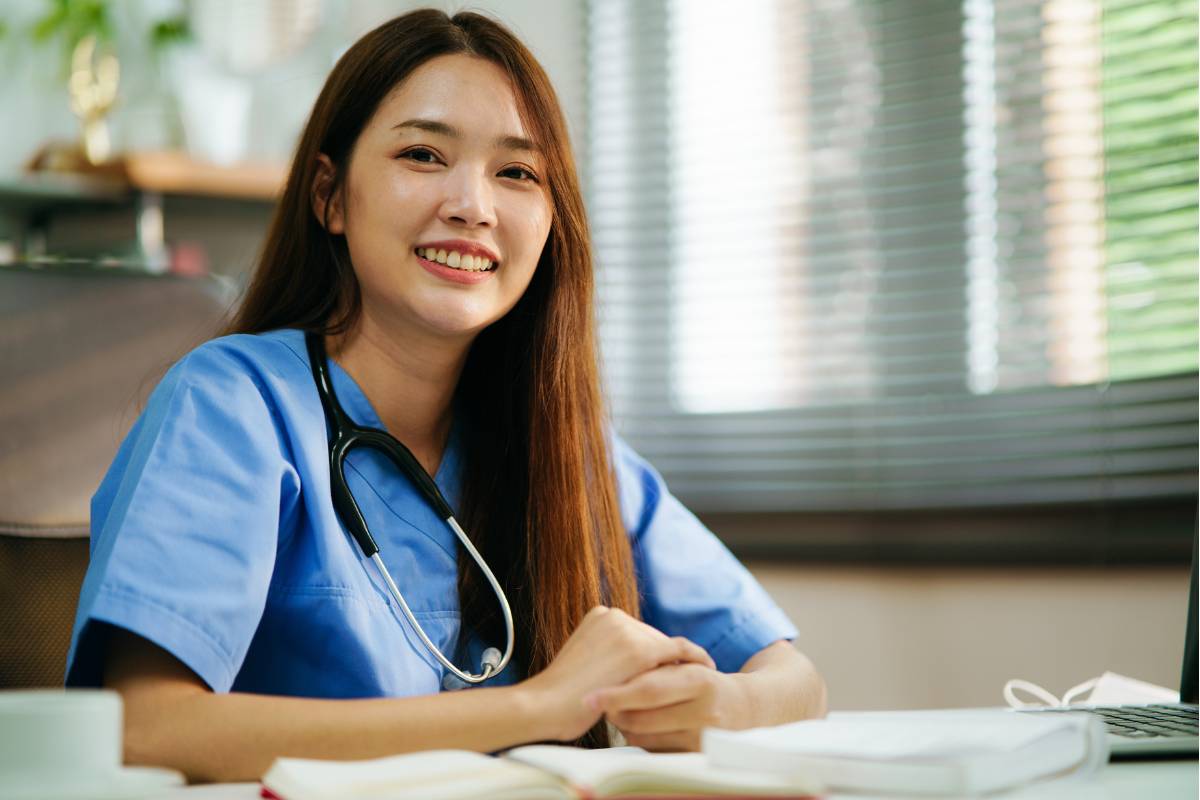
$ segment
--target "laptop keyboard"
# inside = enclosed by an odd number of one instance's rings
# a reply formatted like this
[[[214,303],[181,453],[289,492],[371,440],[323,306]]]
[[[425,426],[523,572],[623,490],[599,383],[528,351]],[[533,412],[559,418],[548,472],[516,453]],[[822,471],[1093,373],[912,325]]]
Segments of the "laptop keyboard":
[[[1198,716],[1196,707],[1169,705],[1101,707],[1095,707],[1087,710],[1102,716],[1109,731],[1121,736],[1131,738],[1164,737],[1194,737],[1198,735]]]
[[[1109,732],[1126,738],[1137,739],[1156,737],[1196,737],[1198,733],[1198,708],[1192,705],[1154,704],[1142,706],[1104,706],[1088,707],[1076,706],[1066,709],[1038,709],[1042,711],[1084,711],[1101,716]]]

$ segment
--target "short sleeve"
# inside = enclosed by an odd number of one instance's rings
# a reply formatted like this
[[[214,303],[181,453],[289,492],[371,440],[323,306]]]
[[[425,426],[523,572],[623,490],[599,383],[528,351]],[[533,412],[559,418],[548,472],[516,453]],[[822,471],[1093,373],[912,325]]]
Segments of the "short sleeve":
[[[751,656],[777,640],[795,638],[797,633],[792,623],[749,572],[709,530],[669,492],[661,476],[620,438],[613,436],[613,449],[623,521],[630,535],[642,598],[642,619],[667,634],[683,636],[706,649],[723,672],[737,672]]]
[[[295,482],[275,410],[251,367],[217,340],[198,348],[173,367],[156,388],[92,500],[91,559],[81,590],[66,675],[67,685],[99,685],[103,675],[103,622],[130,630],[165,649],[189,667],[215,691],[229,691],[261,619],[275,562],[285,488]]]

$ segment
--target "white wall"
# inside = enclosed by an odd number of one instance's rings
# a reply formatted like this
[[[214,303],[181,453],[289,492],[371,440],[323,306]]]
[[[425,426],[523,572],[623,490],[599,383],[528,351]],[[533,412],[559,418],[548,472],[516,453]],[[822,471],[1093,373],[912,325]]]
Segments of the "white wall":
[[[1186,615],[1189,574],[1187,568],[929,568],[818,566],[800,567],[754,563],[750,568],[797,625],[801,635],[796,645],[816,662],[829,686],[831,708],[843,710],[960,707],[1004,705],[1001,689],[1008,678],[1033,680],[1059,696],[1078,683],[1108,670],[1175,689],[1179,684]]]

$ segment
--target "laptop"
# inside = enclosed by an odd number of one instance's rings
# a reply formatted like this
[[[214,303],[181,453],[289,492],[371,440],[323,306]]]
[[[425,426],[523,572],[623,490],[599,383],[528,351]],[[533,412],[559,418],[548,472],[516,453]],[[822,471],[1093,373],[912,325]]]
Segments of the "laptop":
[[[1197,558],[1194,544],[1179,703],[1107,706],[1075,705],[1065,708],[1023,709],[1022,712],[1042,713],[1067,711],[1076,712],[1081,711],[1100,715],[1109,731],[1110,759],[1117,760],[1144,758],[1184,757],[1196,758],[1198,753],[1197,700]]]

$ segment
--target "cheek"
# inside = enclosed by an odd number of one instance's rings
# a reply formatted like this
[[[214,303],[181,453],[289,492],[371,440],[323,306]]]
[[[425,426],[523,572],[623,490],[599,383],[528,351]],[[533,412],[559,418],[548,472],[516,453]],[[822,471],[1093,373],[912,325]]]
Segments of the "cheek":
[[[403,232],[406,223],[414,220],[423,210],[421,206],[422,198],[428,198],[430,193],[398,171],[389,168],[390,164],[373,171],[362,170],[362,174],[356,175],[348,196],[346,221],[348,230],[364,238]]]
[[[524,241],[528,243],[523,248],[523,255],[521,269],[517,277],[522,287],[522,291],[528,286],[537,270],[545,248],[550,245],[547,238],[548,226],[536,224],[530,224],[524,233]]]
[[[525,246],[526,256],[530,263],[530,271],[534,268],[539,260],[544,249],[548,242],[548,236],[551,226],[551,216],[549,208],[542,204],[532,204],[519,218],[522,225],[520,233],[522,242],[528,243]]]

